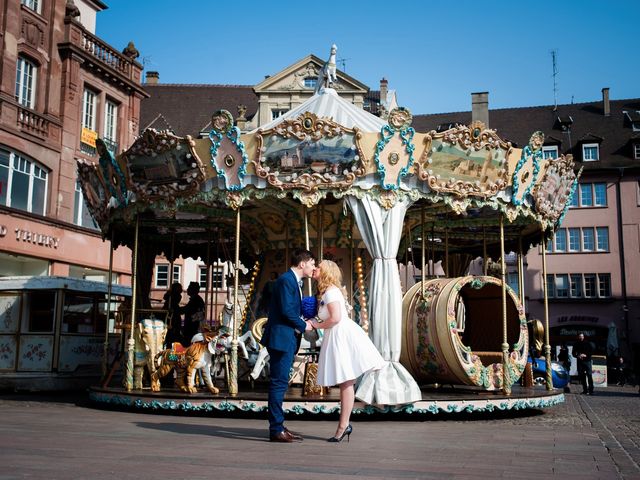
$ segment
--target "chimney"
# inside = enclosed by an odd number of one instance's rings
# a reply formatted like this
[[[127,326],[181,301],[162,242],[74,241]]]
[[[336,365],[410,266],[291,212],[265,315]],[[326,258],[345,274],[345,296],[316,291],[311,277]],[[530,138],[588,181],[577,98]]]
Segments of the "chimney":
[[[154,85],[159,83],[159,72],[155,71],[147,71],[146,74],[145,79],[145,83],[148,85]]]
[[[383,77],[380,81],[380,102],[386,105],[387,100],[388,88],[388,81]]]
[[[602,87],[602,92],[603,108],[604,116],[610,116],[610,108],[609,91],[609,87],[604,87],[603,89]]]
[[[478,92],[471,94],[472,100],[472,122],[479,121],[483,122],[488,129],[489,126],[489,121],[488,100],[489,92]]]

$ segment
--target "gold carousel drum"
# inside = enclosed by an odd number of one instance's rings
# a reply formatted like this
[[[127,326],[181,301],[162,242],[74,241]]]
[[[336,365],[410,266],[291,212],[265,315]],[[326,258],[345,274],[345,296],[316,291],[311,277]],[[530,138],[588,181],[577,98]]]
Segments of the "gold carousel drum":
[[[401,362],[414,376],[418,382],[432,382],[471,385],[479,386],[487,390],[502,389],[503,380],[502,344],[503,340],[502,283],[499,279],[487,276],[464,276],[466,277],[433,279],[425,282],[423,299],[422,281],[410,288],[403,298],[403,324]],[[512,289],[507,286],[507,339],[510,346],[507,365],[508,380],[511,385],[518,380],[524,370],[528,352],[528,333],[523,309],[519,300]]]

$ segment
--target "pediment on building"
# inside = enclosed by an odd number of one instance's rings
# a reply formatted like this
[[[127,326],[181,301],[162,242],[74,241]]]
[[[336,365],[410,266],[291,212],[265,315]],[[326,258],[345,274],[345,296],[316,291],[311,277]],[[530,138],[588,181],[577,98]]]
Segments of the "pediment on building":
[[[314,93],[314,87],[310,85],[305,85],[305,79],[317,79],[318,74],[324,65],[325,61],[314,55],[308,55],[294,64],[267,78],[253,88],[258,95],[273,92],[305,92]],[[337,82],[333,87],[339,92],[360,93],[365,94],[369,89],[369,87],[343,72],[337,69]]]

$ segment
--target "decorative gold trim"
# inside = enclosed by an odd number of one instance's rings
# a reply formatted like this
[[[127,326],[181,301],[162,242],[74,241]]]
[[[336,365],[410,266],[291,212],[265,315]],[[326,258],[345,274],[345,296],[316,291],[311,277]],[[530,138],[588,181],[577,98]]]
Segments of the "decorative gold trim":
[[[537,212],[543,216],[555,223],[560,217],[565,209],[567,203],[577,176],[574,170],[574,164],[572,155],[561,155],[559,159],[550,160],[547,167],[541,182],[537,183],[534,188],[533,195]]]

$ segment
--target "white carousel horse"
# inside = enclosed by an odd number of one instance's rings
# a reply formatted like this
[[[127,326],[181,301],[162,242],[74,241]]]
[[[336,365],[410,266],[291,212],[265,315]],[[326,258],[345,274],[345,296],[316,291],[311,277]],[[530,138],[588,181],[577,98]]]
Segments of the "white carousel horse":
[[[319,72],[317,81],[316,86],[315,93],[319,93],[320,89],[324,87],[331,88],[333,84],[337,82],[336,65],[336,61],[337,47],[334,43],[331,47],[329,60],[325,63]]]

